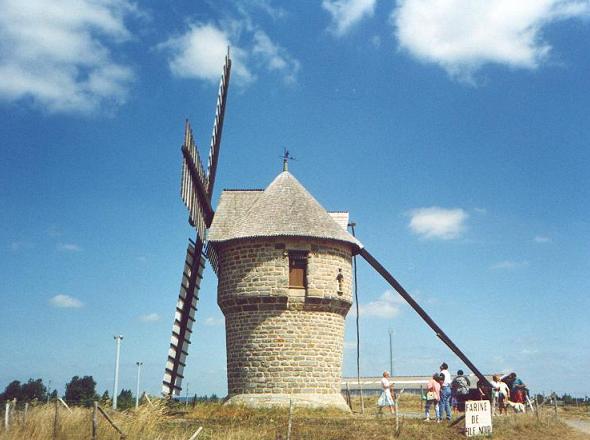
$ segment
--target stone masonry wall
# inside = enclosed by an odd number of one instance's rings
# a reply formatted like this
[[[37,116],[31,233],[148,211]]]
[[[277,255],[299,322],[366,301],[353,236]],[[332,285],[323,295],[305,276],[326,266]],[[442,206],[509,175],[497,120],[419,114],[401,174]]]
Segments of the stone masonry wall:
[[[219,266],[218,303],[225,316],[226,324],[228,387],[230,396],[238,394],[298,393],[332,394],[340,392],[344,320],[352,302],[351,275],[351,251],[349,246],[343,243],[324,240],[289,240],[276,238],[244,240],[226,244],[218,250]],[[293,289],[288,287],[289,271],[288,250],[308,250],[307,289]]]

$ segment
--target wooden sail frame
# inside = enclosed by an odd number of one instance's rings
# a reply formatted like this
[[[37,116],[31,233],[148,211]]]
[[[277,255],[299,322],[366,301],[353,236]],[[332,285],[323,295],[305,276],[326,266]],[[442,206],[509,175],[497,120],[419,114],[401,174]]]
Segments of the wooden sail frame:
[[[195,321],[199,291],[205,265],[206,257],[203,251],[205,246],[207,230],[213,221],[214,211],[211,204],[219,155],[231,68],[231,55],[228,47],[218,92],[215,114],[206,171],[202,163],[189,121],[185,122],[184,140],[181,149],[183,159],[181,177],[181,197],[189,212],[189,223],[196,228],[196,240],[189,240],[183,272],[180,291],[175,313],[169,350],[162,385],[162,393],[168,396],[179,395],[182,389],[182,382],[192,331],[192,326]]]

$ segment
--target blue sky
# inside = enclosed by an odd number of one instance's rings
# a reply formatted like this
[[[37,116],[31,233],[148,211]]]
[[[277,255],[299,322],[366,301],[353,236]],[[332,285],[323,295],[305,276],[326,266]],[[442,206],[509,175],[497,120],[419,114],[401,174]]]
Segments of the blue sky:
[[[590,361],[587,318],[590,262],[589,184],[590,94],[590,2],[585,0],[447,0],[329,0],[299,3],[270,1],[132,2],[125,0],[61,0],[56,2],[1,0],[0,5],[0,313],[0,389],[13,379],[42,378],[60,389],[74,375],[94,375],[100,391],[113,388],[114,334],[123,334],[120,386],[135,389],[135,361],[144,362],[143,385],[151,393],[159,393],[187,240],[194,235],[178,193],[184,118],[190,119],[203,155],[208,145],[223,54],[229,43],[234,60],[215,196],[224,188],[265,188],[280,171],[283,147],[296,156],[289,169],[328,210],[350,210],[360,240],[414,296],[484,373],[516,371],[533,390],[589,394],[585,371]],[[359,261],[362,375],[376,375],[389,366],[388,329],[394,329],[394,374],[431,374],[444,359],[453,371],[464,366],[363,261]],[[224,320],[216,304],[216,276],[207,268],[186,375],[190,393],[226,393]],[[355,375],[354,311],[347,320],[344,375]]]

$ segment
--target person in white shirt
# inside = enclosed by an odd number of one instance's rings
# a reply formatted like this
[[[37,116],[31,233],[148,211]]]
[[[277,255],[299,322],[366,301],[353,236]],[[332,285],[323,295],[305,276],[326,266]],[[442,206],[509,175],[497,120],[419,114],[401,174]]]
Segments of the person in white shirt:
[[[378,405],[382,408],[388,406],[392,415],[394,412],[394,402],[392,392],[393,384],[390,380],[390,374],[388,371],[384,371],[383,376],[381,380],[382,391],[381,395],[378,400]]]
[[[510,400],[510,390],[507,384],[501,380],[498,375],[494,375],[492,383],[497,391],[498,393],[498,402],[499,414],[501,415],[502,413],[507,414],[507,408],[506,401]]]
[[[443,362],[440,367],[440,372],[444,379],[443,380],[441,388],[439,406],[440,404],[440,413],[441,419],[443,416],[443,410],[449,422],[451,419],[451,407],[450,403],[451,395],[451,383],[452,381],[451,376],[448,370],[448,365]]]

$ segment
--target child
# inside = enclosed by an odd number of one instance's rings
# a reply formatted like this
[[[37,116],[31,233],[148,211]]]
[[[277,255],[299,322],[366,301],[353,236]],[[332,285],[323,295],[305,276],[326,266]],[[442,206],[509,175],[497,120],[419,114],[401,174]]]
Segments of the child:
[[[427,392],[425,410],[425,421],[430,421],[430,409],[431,405],[434,405],[436,418],[436,422],[440,422],[440,410],[439,406],[441,385],[439,379],[439,374],[435,373],[429,381],[427,385]]]

